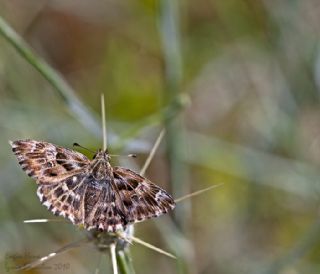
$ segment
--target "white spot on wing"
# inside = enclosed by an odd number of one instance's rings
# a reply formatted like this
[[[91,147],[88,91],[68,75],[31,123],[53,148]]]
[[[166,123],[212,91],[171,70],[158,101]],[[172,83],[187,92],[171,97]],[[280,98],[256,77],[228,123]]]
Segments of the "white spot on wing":
[[[162,195],[162,191],[158,191],[155,196],[155,200],[158,202],[159,202]]]
[[[48,209],[51,205],[51,204],[48,200],[44,202],[43,205],[47,207]]]
[[[41,202],[43,199],[43,193],[42,195],[41,190],[39,187],[37,190],[37,195],[39,198]]]
[[[88,226],[87,229],[88,230],[94,229],[96,227],[94,226]]]
[[[123,226],[121,224],[117,224],[115,227],[116,231],[123,230]]]
[[[69,190],[66,184],[62,184],[62,187],[63,191],[68,192]]]
[[[70,216],[68,217],[71,222],[74,223],[75,221],[73,216],[72,215],[68,215]]]

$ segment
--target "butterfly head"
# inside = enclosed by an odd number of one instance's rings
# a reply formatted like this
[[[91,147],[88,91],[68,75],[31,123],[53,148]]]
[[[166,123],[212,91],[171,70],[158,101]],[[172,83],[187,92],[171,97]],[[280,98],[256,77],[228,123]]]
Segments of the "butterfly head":
[[[101,149],[98,149],[98,150],[93,157],[94,160],[105,161],[109,161],[111,158],[109,154],[107,148],[105,151]]]
[[[109,162],[110,158],[111,158],[107,150],[105,150],[99,149],[94,156],[92,161],[91,162],[91,172],[94,178],[98,179],[96,180],[101,180],[106,178],[110,178],[112,175],[112,168]]]

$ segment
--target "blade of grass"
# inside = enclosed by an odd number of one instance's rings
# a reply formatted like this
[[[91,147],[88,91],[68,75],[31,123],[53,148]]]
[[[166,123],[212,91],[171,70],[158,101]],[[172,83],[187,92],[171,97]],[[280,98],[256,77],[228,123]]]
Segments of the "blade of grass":
[[[107,148],[107,137],[106,120],[105,107],[105,103],[104,94],[101,94],[101,113],[102,123],[103,139],[103,150],[105,151]]]
[[[193,153],[187,153],[183,155],[183,160],[190,165],[200,166],[226,173],[237,177],[252,183],[262,184],[286,191],[287,192],[296,194],[311,202],[317,202],[319,197],[320,189],[319,185],[320,175],[319,169],[311,164],[305,162],[283,157],[270,153],[246,146],[224,141],[220,139],[206,136],[196,132],[188,131],[188,148]],[[258,174],[253,180],[249,175],[253,173]]]
[[[24,220],[23,223],[41,223],[56,222],[63,222],[67,223],[68,222],[64,219],[60,219],[56,218],[54,219],[32,219]]]
[[[128,238],[124,235],[120,233],[117,234],[117,235],[124,240],[130,242],[135,242],[150,249],[174,259],[177,259],[177,257],[170,253],[159,248],[136,237],[132,235]]]
[[[68,244],[57,250],[48,254],[49,255],[44,256],[39,259],[25,265],[17,268],[18,271],[31,269],[37,266],[42,264],[47,261],[70,250],[78,247],[84,244],[88,243],[88,239],[81,239],[83,240],[78,240],[69,244]]]
[[[178,203],[186,199],[188,199],[201,194],[212,189],[219,187],[223,185],[223,183],[220,184],[211,186],[204,189],[199,190],[194,192],[175,199],[175,202]]]
[[[140,175],[143,177],[152,160],[164,136],[165,132],[165,130],[162,130],[159,135],[149,154],[149,155],[144,164],[140,172]]]

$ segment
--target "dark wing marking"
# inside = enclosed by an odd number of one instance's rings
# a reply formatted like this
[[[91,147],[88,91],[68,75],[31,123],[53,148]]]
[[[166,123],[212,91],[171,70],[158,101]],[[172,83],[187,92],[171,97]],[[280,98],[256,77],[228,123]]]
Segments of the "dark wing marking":
[[[49,143],[26,139],[27,140],[18,140],[10,143],[12,150],[16,156],[21,167],[31,177],[37,180],[38,183],[47,183],[58,182],[65,178],[82,171],[90,162],[88,158],[81,153]]]
[[[86,230],[96,229],[105,230],[110,232],[114,232],[118,230],[123,230],[127,223],[124,213],[118,205],[115,192],[113,190],[110,183],[102,182],[98,182],[88,173],[79,173],[79,174],[71,176],[55,184],[43,184],[39,185],[37,192],[39,198],[42,204],[46,206],[53,213],[67,218],[72,221],[73,224],[82,225]]]
[[[42,204],[44,205],[52,212],[56,215],[60,215],[71,220],[73,224],[79,225],[84,223],[84,217],[83,196],[86,191],[87,185],[85,184],[86,174],[84,173],[78,173],[60,181],[61,182],[56,183],[46,184],[39,184],[37,191],[37,194]]]
[[[149,218],[156,217],[166,213],[175,207],[175,203],[172,197],[164,190],[143,177],[130,170],[119,167],[113,168],[114,178],[105,178],[98,182],[90,173],[74,175],[55,186],[47,185],[43,185],[39,186],[38,193],[41,201],[45,205],[54,213],[68,218],[75,224],[84,226],[87,230],[96,229],[104,231],[113,232],[124,229],[130,223],[134,223],[142,221]]]
[[[164,190],[147,179],[128,169],[118,167],[113,168],[114,178],[114,183],[116,190],[120,197],[119,198],[125,213],[127,222],[130,223],[138,222],[152,217],[156,217],[166,213],[170,210],[174,209],[175,203],[172,197]]]

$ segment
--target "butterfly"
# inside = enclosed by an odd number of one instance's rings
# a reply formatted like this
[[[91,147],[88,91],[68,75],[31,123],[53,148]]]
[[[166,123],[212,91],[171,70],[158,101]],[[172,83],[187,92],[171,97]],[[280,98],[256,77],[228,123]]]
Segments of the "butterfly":
[[[55,214],[69,219],[73,224],[82,226],[88,230],[95,229],[110,232],[123,231],[130,224],[138,222],[167,213],[175,207],[175,203],[172,197],[164,190],[150,181],[131,170],[121,167],[112,167],[110,163],[110,156],[107,151],[99,149],[91,160],[79,152],[46,142],[27,139],[25,140],[9,141],[13,151],[22,169],[37,182],[37,194],[42,204]]]

